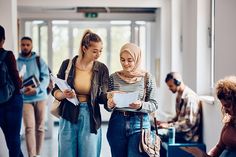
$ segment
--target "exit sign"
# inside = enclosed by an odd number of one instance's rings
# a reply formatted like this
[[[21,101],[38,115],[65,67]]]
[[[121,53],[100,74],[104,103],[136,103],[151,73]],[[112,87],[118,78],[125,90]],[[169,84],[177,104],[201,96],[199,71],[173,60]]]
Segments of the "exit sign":
[[[98,13],[94,12],[88,12],[90,13],[85,13],[85,18],[97,18],[98,17]]]

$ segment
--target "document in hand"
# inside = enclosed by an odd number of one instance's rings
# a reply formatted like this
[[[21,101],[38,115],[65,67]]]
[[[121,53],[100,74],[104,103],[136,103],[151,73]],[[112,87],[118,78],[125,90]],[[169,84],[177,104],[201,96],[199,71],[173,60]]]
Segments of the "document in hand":
[[[51,74],[50,75],[50,76],[52,80],[56,85],[57,83],[57,85],[61,91],[63,91],[67,89],[69,90],[73,90],[72,89],[65,80],[60,79],[56,77]],[[75,105],[75,106],[79,104],[79,102],[77,98],[78,97],[73,97],[75,98],[68,98],[66,99]]]
[[[24,63],[20,71],[19,72],[19,76],[22,77],[23,77],[26,72],[26,65]]]
[[[116,105],[116,107],[121,108],[125,107],[129,107],[129,104],[133,103],[134,101],[138,100],[138,97],[139,93],[137,90],[136,92],[120,93],[114,93],[113,100]]]
[[[37,79],[35,75],[31,75],[31,76],[24,80],[23,83],[23,87],[30,86],[34,87],[38,87],[40,83],[38,79]]]

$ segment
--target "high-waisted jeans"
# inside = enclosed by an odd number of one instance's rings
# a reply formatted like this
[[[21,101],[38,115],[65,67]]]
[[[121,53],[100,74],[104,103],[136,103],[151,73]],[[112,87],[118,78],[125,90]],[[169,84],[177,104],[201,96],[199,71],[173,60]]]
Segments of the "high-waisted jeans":
[[[101,128],[100,128],[97,133],[98,134],[90,133],[90,118],[89,109],[87,103],[81,103],[80,106],[80,111],[77,124],[74,124],[62,118],[60,119],[59,138],[59,148],[58,157],[98,157],[100,156],[101,148],[101,144],[102,140],[101,136],[102,136]]]
[[[111,150],[112,157],[146,157],[145,153],[140,153],[139,150],[140,132],[141,132],[140,128],[141,116],[139,115],[135,115],[127,116],[123,115],[118,111],[114,111],[111,116],[108,126],[107,137]],[[144,113],[143,118],[143,128],[150,128],[150,122],[149,115]]]

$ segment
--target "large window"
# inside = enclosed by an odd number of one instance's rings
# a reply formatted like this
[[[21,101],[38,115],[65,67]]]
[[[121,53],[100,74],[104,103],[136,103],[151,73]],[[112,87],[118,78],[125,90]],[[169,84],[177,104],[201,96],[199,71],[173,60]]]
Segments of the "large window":
[[[141,48],[143,52],[146,52],[146,40],[147,35],[146,22],[144,21],[100,21],[95,22],[81,21],[76,21],[52,20],[45,21],[34,20],[32,21],[24,21],[24,27],[21,32],[22,36],[25,35],[32,37],[33,41],[33,50],[37,52],[49,65],[55,75],[57,73],[63,60],[78,55],[80,43],[83,34],[86,29],[90,29],[101,37],[103,42],[103,51],[101,56],[99,60],[107,65],[111,73],[121,69],[121,66],[119,60],[119,52],[122,45],[128,42],[132,42],[138,44]],[[145,59],[146,53],[143,53],[143,66],[145,69]]]

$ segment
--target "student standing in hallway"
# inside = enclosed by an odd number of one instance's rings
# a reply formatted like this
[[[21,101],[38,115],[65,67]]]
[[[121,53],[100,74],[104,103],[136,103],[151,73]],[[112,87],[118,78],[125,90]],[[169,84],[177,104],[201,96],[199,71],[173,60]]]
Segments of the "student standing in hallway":
[[[69,90],[61,91],[56,84],[52,92],[52,94],[57,100],[61,101],[60,108],[59,136],[59,157],[100,157],[101,147],[101,117],[100,108],[99,104],[106,104],[106,94],[108,87],[108,80],[109,76],[108,69],[105,65],[97,60],[100,56],[102,52],[103,46],[102,40],[98,35],[94,33],[89,30],[86,30],[82,38],[80,46],[79,55],[74,57],[73,59],[68,59],[64,60],[57,75],[58,78],[65,79],[65,75],[68,75],[67,82],[73,90]],[[80,103],[76,106],[67,100],[67,98],[72,98],[77,97]],[[72,64],[70,70],[68,74],[66,74],[67,68],[69,64]]]
[[[25,134],[28,156],[31,157],[40,156],[41,149],[44,141],[45,131],[45,115],[46,109],[47,91],[47,87],[49,83],[49,74],[48,67],[42,58],[40,58],[40,70],[37,64],[36,57],[36,53],[31,51],[33,47],[32,44],[32,39],[29,37],[23,37],[21,40],[21,51],[17,60],[18,68],[20,71],[24,65],[26,67],[26,71],[22,78],[24,80],[34,75],[37,79],[39,81],[39,85],[37,86],[30,85],[23,87],[23,98],[24,102],[23,111],[23,117],[25,129]]]
[[[15,89],[13,94],[11,98],[5,102],[1,103],[0,104],[0,127],[2,130],[4,134],[6,142],[9,152],[9,157],[23,157],[23,156],[20,145],[21,145],[20,137],[20,133],[22,116],[23,101],[21,93],[20,95],[20,90],[22,86],[22,82],[19,76],[17,69],[15,57],[12,51],[6,51],[3,47],[3,45],[5,41],[5,30],[0,24],[0,55],[1,61],[5,62],[6,65],[9,73],[10,77],[8,81],[12,81]],[[3,56],[5,56],[4,58],[3,60]],[[1,88],[3,88],[2,85]]]
[[[140,128],[141,116],[143,116],[143,128],[150,128],[150,123],[149,114],[157,110],[157,90],[155,80],[151,75],[145,71],[141,70],[140,63],[141,65],[141,49],[136,45],[132,43],[128,43],[121,47],[120,54],[120,62],[123,69],[112,74],[111,74],[109,82],[109,91],[107,95],[108,101],[108,106],[110,110],[113,110],[112,114],[110,118],[108,126],[107,137],[111,150],[112,157],[143,157],[148,155],[139,152],[139,148],[140,136],[141,131]],[[132,103],[127,107],[121,108],[117,107],[113,100],[113,96],[114,92],[134,92],[138,92],[138,99]]]

